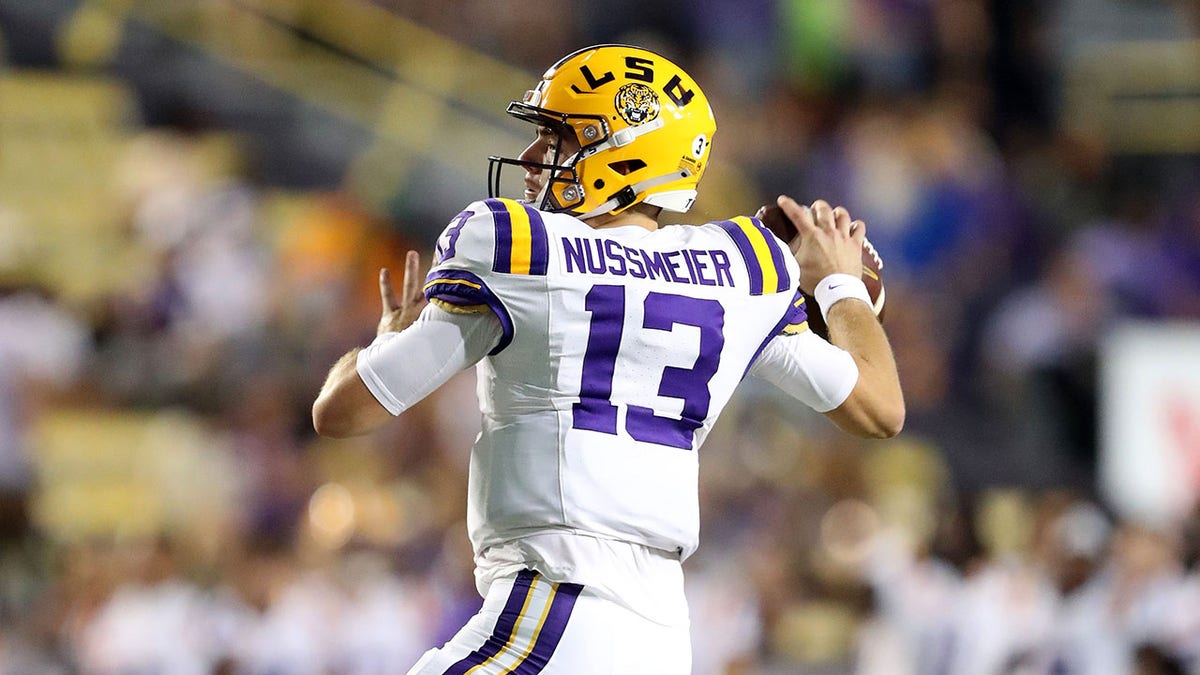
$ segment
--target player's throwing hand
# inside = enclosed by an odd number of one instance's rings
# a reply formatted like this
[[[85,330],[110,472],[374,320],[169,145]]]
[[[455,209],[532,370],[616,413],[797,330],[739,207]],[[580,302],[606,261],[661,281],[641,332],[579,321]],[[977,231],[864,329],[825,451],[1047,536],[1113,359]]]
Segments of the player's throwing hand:
[[[800,286],[803,291],[811,294],[817,283],[830,274],[843,273],[859,277],[862,269],[862,247],[866,232],[865,224],[861,221],[852,221],[847,210],[842,207],[832,208],[823,200],[816,200],[810,208],[802,206],[789,197],[780,196],[776,202],[798,229],[798,243],[793,249],[800,267]]]
[[[401,295],[397,298],[391,283],[390,271],[385,267],[380,270],[379,280],[382,308],[381,318],[377,330],[377,336],[384,333],[402,331],[416,321],[427,301],[423,294],[421,284],[422,277],[419,272],[420,258],[416,251],[408,251],[405,260],[405,267]]]

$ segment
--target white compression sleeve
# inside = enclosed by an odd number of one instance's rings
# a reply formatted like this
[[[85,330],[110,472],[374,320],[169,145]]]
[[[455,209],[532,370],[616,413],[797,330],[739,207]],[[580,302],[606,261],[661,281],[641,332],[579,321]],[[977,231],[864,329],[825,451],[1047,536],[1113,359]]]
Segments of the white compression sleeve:
[[[460,371],[476,363],[495,347],[502,334],[501,322],[490,312],[467,314],[451,313],[430,304],[410,327],[399,333],[385,333],[358,353],[356,365],[359,376],[378,401],[393,415],[399,414],[425,397]]]
[[[771,340],[750,369],[751,374],[774,384],[788,394],[820,413],[825,413],[840,406],[850,394],[858,380],[859,372],[852,355],[809,331],[793,335],[780,335]]]

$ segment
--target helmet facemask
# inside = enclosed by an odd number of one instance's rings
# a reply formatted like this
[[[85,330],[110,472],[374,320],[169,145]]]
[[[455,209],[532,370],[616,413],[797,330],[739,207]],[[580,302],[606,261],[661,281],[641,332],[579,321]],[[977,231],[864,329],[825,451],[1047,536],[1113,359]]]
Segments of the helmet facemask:
[[[540,203],[536,206],[540,210],[551,212],[570,212],[584,203],[586,193],[577,169],[577,162],[593,153],[595,148],[608,139],[608,123],[599,115],[583,115],[573,116],[520,102],[512,102],[507,109],[508,114],[541,127],[547,127],[559,137],[552,160],[548,164],[497,156],[489,156],[489,196],[494,198],[502,196],[501,176],[504,165],[518,166],[524,169],[539,169],[547,175],[542,187]],[[562,150],[562,139],[570,139],[582,147],[570,156],[564,157]],[[587,137],[587,144],[579,142],[581,136]]]

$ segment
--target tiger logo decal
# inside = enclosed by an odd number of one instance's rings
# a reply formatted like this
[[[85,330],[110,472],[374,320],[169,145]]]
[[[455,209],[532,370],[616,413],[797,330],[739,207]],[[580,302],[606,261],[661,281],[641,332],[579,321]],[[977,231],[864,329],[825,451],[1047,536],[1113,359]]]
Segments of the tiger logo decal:
[[[630,83],[622,86],[617,92],[614,103],[616,109],[621,118],[625,120],[630,126],[637,126],[653,120],[658,117],[661,107],[658,96],[654,90],[644,84],[636,83]]]

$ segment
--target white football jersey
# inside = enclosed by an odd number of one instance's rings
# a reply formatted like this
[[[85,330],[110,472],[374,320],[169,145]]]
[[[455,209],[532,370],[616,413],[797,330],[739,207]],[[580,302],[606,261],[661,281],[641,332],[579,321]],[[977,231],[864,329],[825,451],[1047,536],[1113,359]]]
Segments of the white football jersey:
[[[491,310],[499,320],[504,334],[492,352],[477,365],[483,425],[470,459],[468,528],[475,551],[542,531],[578,532],[690,555],[698,542],[698,451],[718,416],[764,346],[777,334],[807,330],[803,297],[796,291],[799,269],[787,247],[756,220],[745,216],[700,226],[674,225],[651,231],[635,226],[595,229],[570,215],[543,212],[513,200],[491,199],[473,203],[453,220],[438,240],[437,261],[424,287],[427,297],[443,308],[461,311]]]

